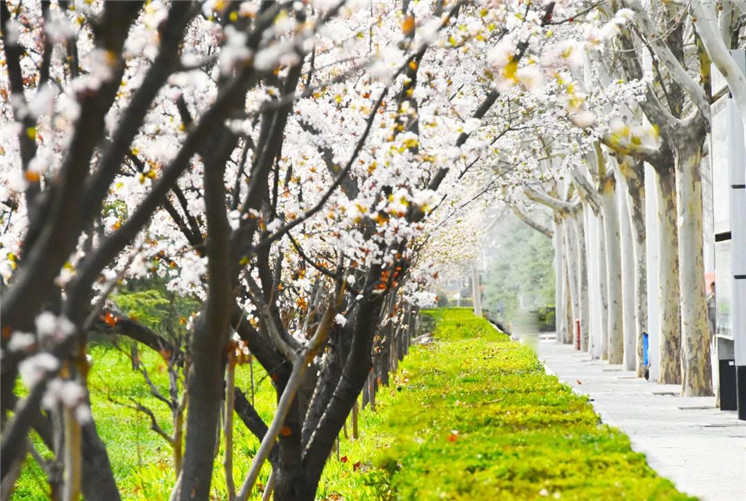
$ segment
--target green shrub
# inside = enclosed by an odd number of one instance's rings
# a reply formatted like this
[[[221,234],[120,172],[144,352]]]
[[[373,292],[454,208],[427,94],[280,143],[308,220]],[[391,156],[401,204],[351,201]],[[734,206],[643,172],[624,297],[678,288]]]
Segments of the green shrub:
[[[512,341],[466,309],[436,310],[425,312],[436,320],[435,343],[413,348],[390,386],[379,391],[377,412],[362,412],[362,440],[341,442],[341,453],[347,462],[330,461],[325,471],[323,496],[333,494],[349,499],[396,499],[415,500],[444,499],[573,499],[631,499],[668,500],[689,499],[647,466],[644,455],[632,451],[627,436],[601,422],[586,398],[575,394],[553,376],[548,376],[530,348]]]

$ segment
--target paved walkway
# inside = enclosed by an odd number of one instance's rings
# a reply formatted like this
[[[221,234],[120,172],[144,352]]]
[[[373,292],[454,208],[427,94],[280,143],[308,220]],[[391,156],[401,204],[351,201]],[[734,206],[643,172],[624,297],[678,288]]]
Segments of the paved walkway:
[[[538,345],[539,355],[550,372],[554,373],[577,392],[588,395],[603,421],[622,430],[630,437],[633,449],[646,454],[649,465],[661,475],[673,481],[679,490],[707,501],[746,501],[746,422],[737,420],[735,411],[721,411],[715,407],[715,397],[679,397],[680,386],[651,383],[636,377],[634,372],[626,371],[619,365],[609,365],[606,361],[592,360],[588,354],[576,351],[569,345],[561,345],[543,335]]]

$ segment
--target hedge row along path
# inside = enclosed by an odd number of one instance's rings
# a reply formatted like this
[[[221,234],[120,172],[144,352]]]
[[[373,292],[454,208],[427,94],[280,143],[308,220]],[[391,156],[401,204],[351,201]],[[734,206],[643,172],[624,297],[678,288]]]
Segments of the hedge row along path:
[[[602,423],[587,400],[546,373],[534,352],[494,329],[488,322],[465,309],[446,309],[425,312],[435,323],[433,342],[413,349],[389,388],[381,391],[376,412],[362,412],[361,440],[341,443],[341,461],[328,464],[322,490],[329,499],[566,499],[609,499],[664,500],[694,499],[677,491],[671,482],[657,475],[647,464],[644,455],[632,451],[626,435]]]

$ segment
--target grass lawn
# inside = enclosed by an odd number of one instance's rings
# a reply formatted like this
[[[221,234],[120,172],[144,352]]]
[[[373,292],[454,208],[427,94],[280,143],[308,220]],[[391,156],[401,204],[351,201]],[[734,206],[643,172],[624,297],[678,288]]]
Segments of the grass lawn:
[[[533,351],[494,330],[486,321],[463,309],[426,311],[436,321],[434,344],[413,348],[390,388],[380,390],[377,413],[362,412],[362,440],[341,443],[344,462],[331,462],[326,469],[322,494],[347,499],[402,499],[409,500],[450,499],[486,500],[567,499],[600,500],[669,500],[690,499],[648,467],[644,455],[632,451],[627,437],[618,430],[602,424],[585,397],[576,395],[555,377],[546,374]]]
[[[149,501],[168,500],[175,478],[171,448],[166,441],[150,429],[150,419],[142,413],[113,402],[133,403],[130,398],[153,410],[162,428],[170,435],[173,431],[170,409],[152,396],[140,372],[132,371],[130,359],[114,347],[106,345],[94,345],[88,350],[94,362],[89,378],[93,414],[99,434],[106,445],[117,483],[123,499]],[[240,485],[260,444],[236,415],[234,433],[234,480]],[[48,488],[44,473],[33,460],[29,459],[25,464],[12,500],[48,500]],[[275,408],[275,392],[265,373],[256,362],[254,367],[257,384],[256,406],[260,415],[269,423]],[[141,348],[141,359],[154,383],[164,395],[168,395],[168,374],[166,364],[161,356],[148,348]],[[226,499],[226,490],[224,472],[222,466],[223,449],[221,441],[212,481],[212,499]],[[236,368],[236,385],[245,391],[249,399],[250,377],[249,365],[243,365]],[[38,438],[34,443],[44,456],[52,456]],[[265,465],[258,483],[265,484],[269,472],[269,467]]]

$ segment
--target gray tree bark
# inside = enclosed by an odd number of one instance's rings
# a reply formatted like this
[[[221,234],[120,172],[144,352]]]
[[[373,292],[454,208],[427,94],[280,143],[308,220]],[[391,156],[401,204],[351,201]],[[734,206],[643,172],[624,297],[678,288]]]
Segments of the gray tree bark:
[[[644,368],[643,345],[643,333],[648,332],[647,285],[647,271],[645,211],[644,165],[640,162],[633,164],[623,162],[620,166],[626,186],[634,256],[634,277],[636,357],[636,370],[638,377],[642,377]]]
[[[660,364],[658,382],[664,384],[679,384],[681,380],[681,347],[680,343],[679,282],[678,235],[676,220],[675,174],[673,169],[665,170],[658,169],[658,190],[659,252],[659,292]]]
[[[618,211],[614,193],[616,184],[615,178],[608,174],[602,181],[601,197],[603,212],[608,296],[608,320],[607,325],[608,347],[608,359],[610,364],[621,364],[623,360],[624,349],[623,338],[623,311],[621,255],[621,243]]]
[[[701,161],[701,140],[696,140],[682,141],[676,151],[676,187],[679,234],[678,245],[680,269],[679,273],[681,297],[682,343],[682,365],[683,371],[682,396],[712,396],[712,380],[704,272],[703,239],[703,213],[700,165]]]
[[[629,209],[627,202],[627,193],[621,189],[618,194],[620,214],[622,269],[623,312],[624,352],[623,363],[625,370],[635,370],[637,365],[637,355],[636,351],[637,341],[637,328],[635,310],[635,259],[633,247],[633,240]]]
[[[578,264],[579,282],[578,286],[579,296],[579,316],[581,332],[580,333],[580,350],[584,352],[588,351],[589,341],[589,328],[590,324],[589,299],[588,266],[588,252],[586,245],[584,214],[585,206],[581,205],[579,210],[573,216],[573,222],[577,240],[578,254]]]

